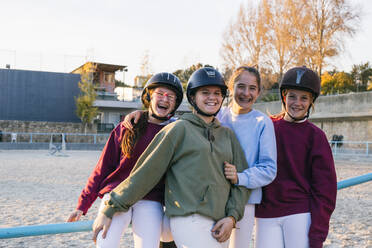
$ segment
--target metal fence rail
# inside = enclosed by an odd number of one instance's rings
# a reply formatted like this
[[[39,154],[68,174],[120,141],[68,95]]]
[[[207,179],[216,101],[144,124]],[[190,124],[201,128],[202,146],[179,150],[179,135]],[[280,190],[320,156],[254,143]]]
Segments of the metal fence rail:
[[[372,141],[329,141],[329,143],[332,149],[333,154],[336,155],[340,154],[345,155],[357,155],[368,156],[372,155]]]
[[[40,133],[18,132],[0,132],[0,142],[5,143],[35,144],[36,143],[40,144],[43,143],[62,143],[62,136],[64,136],[66,144],[105,144],[109,136],[109,133],[56,133],[58,132],[50,133]],[[329,143],[332,149],[333,155],[349,155],[368,156],[372,156],[372,141],[344,141],[330,140]]]
[[[47,143],[51,142],[56,143],[62,143],[62,136],[64,136],[66,142],[71,143],[78,143],[83,144],[81,143],[92,144],[105,144],[110,134],[108,133],[85,133],[56,133],[58,132],[49,133],[19,132],[0,132],[0,142],[9,143]]]
[[[63,223],[41,225],[23,226],[8,228],[0,228],[0,239],[19,238],[19,237],[36,236],[54,234],[67,233],[78,232],[91,231],[92,227],[93,221],[81,221],[77,222]],[[372,181],[372,172],[364,175],[344,180],[337,183],[337,188],[338,190],[342,189],[363,183],[370,181]]]
[[[368,173],[363,175],[351,178],[344,180],[341,181],[337,183],[337,188],[338,190],[342,189],[356,185],[370,181],[372,181],[372,173]]]
[[[4,239],[24,237],[31,236],[37,236],[54,234],[69,233],[78,232],[91,231],[93,222],[92,220],[90,221],[85,221],[73,222],[53,224],[37,225],[25,226],[21,226],[9,228],[0,228],[0,239]]]

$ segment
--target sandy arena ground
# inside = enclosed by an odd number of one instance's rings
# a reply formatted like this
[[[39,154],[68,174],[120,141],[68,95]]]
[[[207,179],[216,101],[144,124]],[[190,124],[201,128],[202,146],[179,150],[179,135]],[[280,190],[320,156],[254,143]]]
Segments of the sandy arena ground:
[[[64,222],[75,207],[80,193],[101,152],[83,151],[67,151],[68,157],[62,157],[48,156],[48,151],[10,151],[0,150],[0,228],[24,225],[34,225]],[[330,232],[324,247],[372,247],[372,197],[371,190],[372,182],[371,182],[338,191],[337,207],[332,217]],[[0,240],[0,247],[11,247],[15,248],[26,247],[94,247],[90,232],[80,232],[82,233],[63,234],[11,239]],[[372,158],[369,162],[337,160],[336,167],[339,180],[361,175],[372,171]],[[121,247],[133,247],[131,232],[129,229],[122,238]],[[97,201],[82,220],[89,220],[95,218],[100,199]]]

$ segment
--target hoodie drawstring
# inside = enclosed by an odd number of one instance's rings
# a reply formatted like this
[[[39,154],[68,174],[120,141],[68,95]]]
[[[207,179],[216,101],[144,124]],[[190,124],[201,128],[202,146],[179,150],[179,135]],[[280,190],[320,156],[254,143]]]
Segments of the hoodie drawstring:
[[[208,127],[205,129],[207,138],[210,143],[211,152],[213,153],[213,147],[212,142],[214,142],[215,138],[213,135],[213,133],[211,129],[211,128]]]

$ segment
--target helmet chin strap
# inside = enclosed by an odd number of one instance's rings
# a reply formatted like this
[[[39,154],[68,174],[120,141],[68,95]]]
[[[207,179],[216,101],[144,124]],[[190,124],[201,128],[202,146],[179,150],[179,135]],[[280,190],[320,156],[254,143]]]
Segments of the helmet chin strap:
[[[222,103],[225,98],[226,97],[223,97],[220,107],[215,113],[211,114],[206,113],[200,109],[194,101],[192,101],[192,105],[198,114],[200,114],[207,117],[216,116],[220,110],[222,106]]]
[[[304,117],[300,118],[296,118],[291,115],[284,106],[287,115],[296,122],[304,120],[308,118],[310,114],[310,106],[308,109],[307,113]]]
[[[169,120],[174,114],[174,110],[171,114],[167,114],[169,115],[163,117],[156,115],[151,105],[150,104],[150,108],[151,116],[158,120],[162,121],[166,121]]]
[[[216,116],[219,110],[215,113],[214,114],[210,114],[206,113],[199,108],[196,104],[193,104],[193,106],[198,114],[200,114],[207,117]]]

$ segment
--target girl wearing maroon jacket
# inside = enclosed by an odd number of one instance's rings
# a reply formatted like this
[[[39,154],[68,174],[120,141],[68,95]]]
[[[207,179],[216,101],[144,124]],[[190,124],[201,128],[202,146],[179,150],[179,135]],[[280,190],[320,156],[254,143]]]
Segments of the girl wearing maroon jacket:
[[[81,215],[85,215],[97,197],[103,198],[101,204],[100,209],[105,206],[104,202],[110,197],[108,193],[128,177],[136,162],[153,138],[168,122],[182,101],[183,95],[183,89],[180,81],[175,75],[168,73],[157,73],[146,84],[142,93],[142,102],[147,110],[146,114],[142,115],[140,121],[134,126],[133,130],[129,130],[120,124],[112,131],[99,160],[79,198],[76,210],[72,212],[68,219],[69,222],[80,220]],[[135,247],[138,248],[158,248],[162,227],[163,215],[164,181],[162,180],[142,200],[133,205],[128,212],[120,212],[113,216],[112,224],[105,237],[99,234],[97,238],[97,247],[118,247],[120,242],[121,237],[131,221],[132,225]]]
[[[295,67],[286,72],[280,84],[280,91],[284,110],[273,118],[277,145],[277,176],[274,181],[263,189],[263,198],[261,204],[256,206],[255,215],[257,219],[256,247],[261,248],[295,248],[304,247],[317,248],[322,247],[328,233],[330,217],[335,207],[337,186],[335,169],[331,150],[326,137],[323,131],[307,120],[311,108],[320,92],[320,79],[315,72],[305,67]]]

